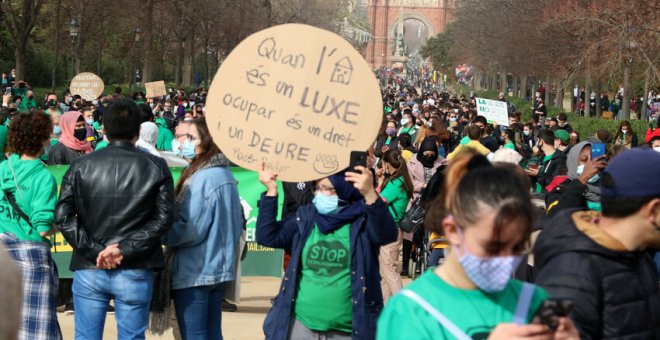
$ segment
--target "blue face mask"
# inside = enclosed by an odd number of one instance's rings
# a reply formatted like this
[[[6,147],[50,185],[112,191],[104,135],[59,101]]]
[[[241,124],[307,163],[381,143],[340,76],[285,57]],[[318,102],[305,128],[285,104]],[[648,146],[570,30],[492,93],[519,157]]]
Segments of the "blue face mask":
[[[323,194],[319,192],[314,197],[312,202],[316,208],[319,213],[324,215],[336,213],[339,209],[339,200],[337,195],[333,195],[329,196]]]
[[[182,147],[182,151],[183,157],[190,159],[193,159],[196,155],[196,151],[195,153],[196,145],[191,141],[187,140],[183,143]]]
[[[523,257],[522,255],[506,256],[478,257],[470,253],[465,244],[462,230],[459,226],[459,232],[461,236],[463,247],[461,247],[462,254],[459,261],[471,281],[481,290],[488,293],[500,292],[504,290],[512,277],[513,273],[521,262]]]
[[[181,144],[178,140],[174,139],[172,142],[172,150],[176,155],[181,156],[182,156],[181,149]]]
[[[61,127],[58,125],[54,125],[53,128],[53,134],[56,135],[61,135]]]
[[[597,174],[593,176],[587,181],[589,184],[593,184],[595,183],[600,179],[600,175],[598,174]],[[578,176],[582,175],[582,174],[584,170],[584,165],[579,165],[577,168],[576,172]]]

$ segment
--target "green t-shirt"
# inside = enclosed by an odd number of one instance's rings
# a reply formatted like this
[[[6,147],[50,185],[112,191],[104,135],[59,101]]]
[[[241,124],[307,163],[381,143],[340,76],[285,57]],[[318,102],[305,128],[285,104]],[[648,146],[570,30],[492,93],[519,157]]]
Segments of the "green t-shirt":
[[[109,142],[104,139],[97,143],[97,144],[95,148],[95,151],[102,149],[108,146]]]
[[[406,288],[416,293],[440,312],[460,329],[473,339],[486,339],[494,328],[501,323],[512,323],[523,283],[514,279],[510,280],[503,292],[493,293],[486,293],[480,290],[467,290],[455,288],[441,279],[433,270],[429,270]],[[453,339],[453,337],[441,324],[414,301],[401,294],[397,294],[389,300],[378,321],[377,340],[400,339]],[[536,286],[527,317],[529,323],[543,301],[548,298],[547,292]]]
[[[0,125],[0,161],[2,161],[6,160],[5,152],[6,144],[7,146],[8,134],[8,128],[5,126]]]
[[[350,223],[332,232],[325,235],[315,226],[304,246],[302,254],[298,288],[294,311],[296,319],[310,329],[323,332],[332,330],[350,333],[352,329],[352,298],[350,268]]]
[[[510,149],[515,150],[515,145],[514,143],[510,141],[511,142],[506,143],[504,146],[504,148],[506,148]]]
[[[379,195],[386,200],[389,206],[390,212],[397,223],[399,222],[404,215],[408,206],[410,198],[405,190],[402,189],[405,183],[402,177],[399,177],[387,183]]]

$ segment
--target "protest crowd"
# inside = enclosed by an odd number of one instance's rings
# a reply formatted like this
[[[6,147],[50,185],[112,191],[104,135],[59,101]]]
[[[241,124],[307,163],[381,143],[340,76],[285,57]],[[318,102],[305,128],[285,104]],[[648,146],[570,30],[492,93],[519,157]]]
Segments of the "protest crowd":
[[[287,252],[281,286],[275,296],[262,330],[267,339],[660,339],[660,177],[660,124],[657,111],[647,132],[634,131],[629,121],[621,121],[618,131],[599,130],[595,135],[579,135],[564,113],[551,117],[539,92],[533,102],[531,121],[523,120],[521,112],[509,104],[507,127],[478,114],[476,96],[429,88],[422,91],[402,80],[382,88],[383,115],[378,136],[366,151],[366,163],[311,182],[278,184],[278,174],[263,166],[258,176],[263,188],[256,225],[256,243]],[[125,95],[120,88],[88,101],[75,93],[49,93],[38,99],[28,83],[13,78],[11,72],[2,75],[3,101],[0,116],[0,180],[3,198],[0,202],[0,279],[3,289],[0,296],[6,314],[21,315],[0,321],[1,339],[62,339],[57,312],[74,313],[76,339],[102,339],[107,312],[115,313],[119,339],[144,339],[146,331],[161,334],[172,326],[180,339],[222,339],[222,313],[237,309],[228,297],[244,252],[241,237],[246,223],[236,180],[228,169],[233,165],[213,139],[206,123],[208,90],[169,89],[166,96],[148,97],[143,91]],[[74,279],[59,279],[48,236],[60,232],[73,249],[70,265]],[[46,165],[69,165],[59,187]],[[186,167],[175,184],[169,167]],[[402,277],[415,278],[404,288]],[[284,195],[284,207],[278,205],[278,196]],[[660,99],[651,98],[653,111]]]

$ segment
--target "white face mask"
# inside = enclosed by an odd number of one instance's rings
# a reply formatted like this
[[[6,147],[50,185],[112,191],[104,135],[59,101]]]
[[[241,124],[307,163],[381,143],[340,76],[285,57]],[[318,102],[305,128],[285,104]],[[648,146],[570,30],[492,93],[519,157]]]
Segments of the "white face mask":
[[[654,147],[653,150],[660,153],[660,146],[656,146],[658,147]]]

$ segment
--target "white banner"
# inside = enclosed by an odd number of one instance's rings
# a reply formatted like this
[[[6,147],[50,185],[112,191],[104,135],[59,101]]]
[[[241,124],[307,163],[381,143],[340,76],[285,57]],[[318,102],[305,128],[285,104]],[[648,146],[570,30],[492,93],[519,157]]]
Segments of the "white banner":
[[[509,126],[507,103],[500,101],[481,98],[476,98],[477,107],[477,111],[478,115],[482,115],[487,119],[489,123],[496,123],[501,126]]]

